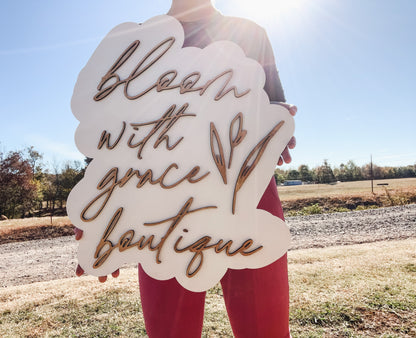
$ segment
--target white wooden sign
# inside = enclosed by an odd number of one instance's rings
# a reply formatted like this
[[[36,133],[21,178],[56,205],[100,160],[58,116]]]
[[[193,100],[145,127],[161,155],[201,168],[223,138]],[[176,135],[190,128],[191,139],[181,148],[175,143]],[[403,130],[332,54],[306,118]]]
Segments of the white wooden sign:
[[[278,157],[294,132],[294,122],[288,111],[277,105],[272,105],[263,89],[265,77],[262,67],[255,61],[246,57],[236,44],[225,41],[215,42],[203,49],[192,47],[182,48],[184,35],[181,23],[169,16],[157,16],[142,24],[124,23],[114,28],[102,41],[78,77],[72,100],[72,111],[80,123],[75,136],[77,146],[84,155],[93,158],[83,179],[71,192],[67,207],[69,216],[74,225],[84,231],[79,247],[78,260],[86,273],[98,276],[109,274],[124,264],[139,262],[150,276],[162,280],[174,277],[186,288],[193,291],[207,290],[218,282],[228,269],[261,268],[280,258],[287,250],[289,243],[289,230],[282,220],[256,207],[272,176]]]

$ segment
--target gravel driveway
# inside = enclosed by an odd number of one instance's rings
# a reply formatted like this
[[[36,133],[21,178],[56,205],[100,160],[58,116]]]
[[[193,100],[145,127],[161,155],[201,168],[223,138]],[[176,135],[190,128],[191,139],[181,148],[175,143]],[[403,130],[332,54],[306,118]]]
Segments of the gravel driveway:
[[[292,250],[301,248],[322,247],[389,240],[416,237],[416,204],[411,205],[391,207],[371,210],[295,217],[290,217],[286,220],[291,230],[292,236]],[[46,239],[0,245],[0,287],[25,284],[42,281],[73,277],[76,265],[76,252],[77,244],[72,236],[51,239]]]

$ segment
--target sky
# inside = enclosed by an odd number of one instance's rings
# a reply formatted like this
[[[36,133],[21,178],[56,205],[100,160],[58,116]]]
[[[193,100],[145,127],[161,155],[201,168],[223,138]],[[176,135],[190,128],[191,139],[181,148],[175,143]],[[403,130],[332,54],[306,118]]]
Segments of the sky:
[[[351,160],[360,166],[369,163],[371,155],[375,164],[382,166],[402,166],[416,163],[416,106],[412,106],[416,97],[416,1],[412,0],[337,0],[215,0],[215,7],[224,14],[251,19],[266,29],[274,51],[277,65],[288,102],[297,105],[299,113],[295,116],[297,145],[292,152],[292,163],[283,165],[282,169],[291,169],[305,163],[312,168],[327,160],[334,167]],[[0,65],[1,69],[0,100],[0,151],[5,152],[32,146],[44,155],[44,161],[51,167],[58,166],[66,161],[83,160],[84,156],[75,148],[74,133],[78,123],[70,109],[70,101],[77,76],[103,37],[116,25],[127,21],[142,22],[153,16],[166,13],[171,5],[169,0],[87,0],[58,1],[54,0],[14,0],[0,2]]]

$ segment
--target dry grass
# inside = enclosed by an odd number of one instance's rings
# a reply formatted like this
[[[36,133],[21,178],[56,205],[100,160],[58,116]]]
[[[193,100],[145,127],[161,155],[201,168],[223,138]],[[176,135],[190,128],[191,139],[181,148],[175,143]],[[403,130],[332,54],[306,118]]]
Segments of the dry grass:
[[[416,337],[416,239],[409,240],[386,242],[319,249],[293,251],[289,253],[289,269],[291,285],[291,324],[293,337],[359,337]]]
[[[319,249],[298,250],[289,252],[289,274],[291,289],[291,330],[294,337],[416,337],[416,239],[405,240]],[[0,337],[75,336],[79,337],[140,336],[146,335],[139,299],[136,269],[124,269],[118,279],[110,279],[106,284],[101,284],[91,277],[53,281],[0,289]],[[232,333],[227,317],[220,288],[216,287],[210,290],[207,297],[203,337],[231,337]]]
[[[111,279],[108,283],[99,284],[96,278],[90,277],[74,278],[33,284],[25,286],[19,286],[3,289],[0,293],[1,311],[2,315],[0,321],[0,336],[5,337],[73,336],[81,337],[110,336],[120,335],[125,336],[145,336],[144,326],[139,299],[136,269],[128,269],[117,279]]]
[[[2,221],[0,223],[0,231],[5,231],[9,229],[23,228],[33,226],[51,225],[56,226],[60,226],[70,224],[72,224],[67,216],[52,217],[52,224],[50,217],[36,217],[20,219],[13,219]]]
[[[370,185],[370,181],[345,182],[332,185],[325,185],[321,184],[313,185],[289,186],[278,188],[282,203],[286,216],[304,215],[314,213],[339,212],[372,208],[376,208],[416,203],[416,177],[409,179],[397,179],[391,180],[375,181],[374,186],[374,193],[371,193]],[[376,186],[380,182],[390,184],[387,186]]]
[[[16,219],[1,221],[0,224],[0,244],[4,244],[13,242],[30,240],[48,238],[52,238],[69,235],[73,235],[73,226],[68,217],[52,217],[52,221],[50,217],[34,217],[32,218]]]
[[[362,195],[371,194],[371,181],[355,181],[353,182],[343,182],[335,184],[316,184],[293,186],[279,186],[278,188],[280,197],[283,201],[303,198],[326,197],[345,195]],[[410,189],[414,191],[416,190],[416,178],[406,178],[402,179],[374,180],[374,193],[379,194],[385,194],[385,189],[381,186],[376,185],[384,182],[389,184],[386,187],[390,190],[401,190],[405,191]]]

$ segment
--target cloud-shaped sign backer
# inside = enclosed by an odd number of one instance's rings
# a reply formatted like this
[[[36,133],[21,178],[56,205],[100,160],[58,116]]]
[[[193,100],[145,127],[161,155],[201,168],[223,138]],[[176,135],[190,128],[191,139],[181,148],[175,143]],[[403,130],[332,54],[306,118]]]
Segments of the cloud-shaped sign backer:
[[[77,146],[85,156],[93,158],[82,181],[72,190],[68,200],[68,214],[75,226],[85,231],[78,250],[78,262],[88,274],[99,276],[108,274],[125,264],[139,262],[150,276],[163,281],[175,277],[182,286],[193,291],[207,290],[218,282],[228,269],[261,268],[280,258],[287,250],[289,243],[289,231],[284,221],[256,207],[272,176],[277,159],[293,133],[294,122],[287,110],[270,102],[264,90],[265,74],[259,63],[246,57],[240,47],[228,41],[215,42],[203,49],[192,47],[183,48],[184,34],[181,24],[171,16],[157,16],[142,24],[124,23],[114,28],[102,41],[78,77],[72,100],[72,111],[80,122],[75,138]]]

